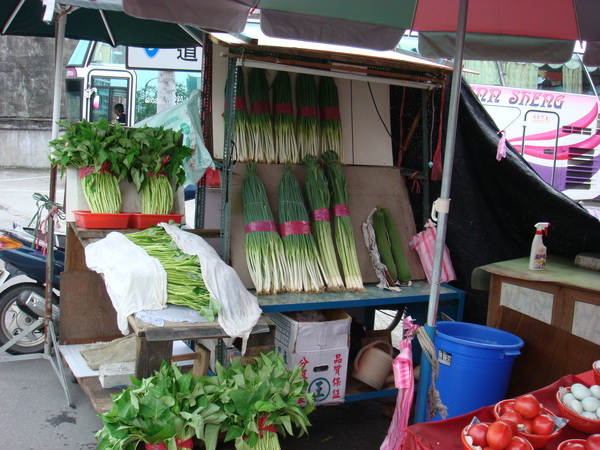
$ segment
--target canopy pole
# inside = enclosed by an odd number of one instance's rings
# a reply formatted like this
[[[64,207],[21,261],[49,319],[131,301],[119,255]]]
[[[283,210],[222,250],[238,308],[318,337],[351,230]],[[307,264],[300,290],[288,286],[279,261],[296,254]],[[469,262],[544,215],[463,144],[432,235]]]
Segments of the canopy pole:
[[[444,155],[443,173],[440,200],[449,204],[457,124],[460,99],[464,46],[468,8],[468,0],[460,0],[459,13],[454,55],[453,73],[452,77]],[[443,253],[447,228],[447,221],[448,209],[444,207],[444,210],[439,212],[432,275],[432,283],[429,297],[427,321],[428,334],[435,329],[438,308]],[[415,409],[415,423],[427,421],[427,395],[430,383],[431,365],[424,353],[421,358],[420,378]]]

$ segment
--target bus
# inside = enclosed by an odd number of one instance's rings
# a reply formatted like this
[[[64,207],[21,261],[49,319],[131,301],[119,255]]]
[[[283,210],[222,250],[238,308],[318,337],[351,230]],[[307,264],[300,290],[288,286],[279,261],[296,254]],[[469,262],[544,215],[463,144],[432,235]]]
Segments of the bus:
[[[574,53],[570,61],[563,64],[525,63],[486,61],[464,61],[464,77],[506,138],[544,180],[574,200],[580,201],[600,199],[600,150],[599,107],[600,69],[587,67],[583,64],[580,53]]]
[[[113,47],[105,43],[81,40],[76,47],[66,67],[66,113],[68,122],[74,123],[85,119],[93,123],[103,119],[111,121],[115,118],[114,106],[119,103],[123,104],[127,117],[127,126],[131,126],[157,113],[158,80],[161,75],[158,70],[138,69],[133,70],[126,67],[126,46]],[[201,72],[191,72],[175,71],[175,102],[179,103],[187,99],[193,90],[201,88]]]

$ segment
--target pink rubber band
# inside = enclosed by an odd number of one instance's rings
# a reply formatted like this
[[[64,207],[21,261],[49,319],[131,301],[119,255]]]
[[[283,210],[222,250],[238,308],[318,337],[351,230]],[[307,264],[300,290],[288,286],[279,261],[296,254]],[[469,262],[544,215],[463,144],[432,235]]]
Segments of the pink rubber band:
[[[324,120],[333,120],[340,119],[340,112],[339,107],[333,106],[331,107],[325,107],[321,108],[321,119]]]
[[[245,232],[247,233],[257,231],[272,231],[276,232],[277,230],[276,226],[274,221],[256,221],[252,222],[245,226]]]
[[[307,117],[317,116],[317,107],[313,106],[308,106],[310,107],[299,107],[297,110],[297,115],[300,117],[309,116]]]
[[[330,220],[330,214],[329,209],[323,208],[324,209],[319,209],[312,212],[312,219],[316,221],[322,221],[329,222]]]
[[[257,101],[252,103],[251,106],[251,110],[252,114],[269,113],[270,113],[270,104],[268,100],[265,100],[261,101]]]
[[[310,226],[309,222],[305,221],[290,221],[292,222],[287,222],[280,224],[280,235],[283,237],[293,235],[307,234],[311,234]]]
[[[279,103],[274,105],[274,113],[277,114],[293,114],[292,104],[290,103]]]
[[[347,206],[348,205],[339,204],[341,205],[335,205],[333,208],[333,213],[334,217],[345,216],[349,216],[349,212]]]
[[[80,179],[81,179],[93,173],[94,173],[95,169],[94,167],[85,167],[83,168],[79,168],[78,171]]]
[[[245,110],[247,109],[246,104],[246,99],[243,97],[236,97],[235,102],[235,110]]]

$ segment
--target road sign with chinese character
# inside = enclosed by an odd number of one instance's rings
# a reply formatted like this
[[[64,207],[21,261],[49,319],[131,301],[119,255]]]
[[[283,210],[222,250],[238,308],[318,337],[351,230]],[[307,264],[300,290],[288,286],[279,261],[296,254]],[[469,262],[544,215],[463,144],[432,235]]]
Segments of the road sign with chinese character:
[[[198,47],[161,49],[155,48],[145,48],[127,47],[127,57],[126,62],[127,68],[134,69],[176,70],[181,71],[202,71],[202,48]]]

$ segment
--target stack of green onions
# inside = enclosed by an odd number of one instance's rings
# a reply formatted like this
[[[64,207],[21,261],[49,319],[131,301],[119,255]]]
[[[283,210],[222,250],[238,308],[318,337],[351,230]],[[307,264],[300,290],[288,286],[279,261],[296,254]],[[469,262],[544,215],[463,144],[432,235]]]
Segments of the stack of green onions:
[[[169,179],[165,174],[157,173],[151,173],[142,187],[141,193],[142,201],[141,210],[142,214],[155,214],[164,215],[171,214],[173,208],[174,198],[173,188]]]
[[[254,160],[254,151],[253,147],[249,145],[250,139],[250,130],[251,126],[246,104],[244,73],[242,67],[237,67],[237,80],[235,98],[233,109],[235,115],[234,120],[234,139],[236,151],[236,159],[241,162]],[[229,111],[227,96],[230,88],[230,81],[228,77],[226,84],[225,91],[226,102],[225,107],[225,119],[227,124]]]
[[[267,75],[265,69],[253,68],[249,70],[249,96],[251,107],[251,134],[250,145],[254,151],[254,160],[258,162],[277,163],[278,160],[273,138],[273,131]]]
[[[275,146],[279,162],[297,164],[299,161],[299,157],[295,135],[291,83],[289,73],[284,71],[278,71],[275,77],[273,85],[273,122]]]
[[[104,166],[101,169],[97,170],[92,167],[79,169],[79,174],[81,178],[82,190],[92,213],[116,214],[120,212],[122,204],[122,198],[118,178]]]
[[[307,201],[311,215],[311,229],[316,241],[321,263],[323,267],[323,274],[328,290],[335,292],[341,292],[345,290],[344,283],[339,270],[332,234],[329,210],[330,206],[330,194],[327,180],[323,171],[319,165],[317,157],[313,155],[307,155],[301,160],[301,165],[307,170],[305,178],[305,188]]]
[[[297,139],[298,149],[300,160],[307,155],[313,155],[317,156],[320,154],[319,147],[318,108],[318,97],[315,76],[308,74],[298,74],[296,78],[296,94],[297,116]]]
[[[290,291],[295,293],[302,292],[315,293],[322,292],[325,288],[323,278],[321,274],[322,268],[316,243],[310,229],[309,217],[299,183],[291,172],[291,165],[285,164],[283,168],[283,174],[278,187],[278,196],[280,232],[290,270]]]
[[[167,275],[167,303],[186,306],[196,310],[210,322],[214,321],[220,310],[220,305],[211,295],[205,285],[200,266],[198,256],[183,253],[162,226],[152,226],[147,229],[124,235],[131,241],[143,249],[150,256],[158,259],[165,270]]]
[[[322,152],[332,150],[341,156],[343,149],[343,143],[342,128],[340,114],[338,92],[334,79],[330,77],[321,77],[319,84],[319,100],[320,112],[321,134],[321,148]]]
[[[349,290],[357,292],[365,292],[364,288],[355,245],[353,228],[348,210],[348,197],[346,181],[339,160],[338,154],[333,151],[327,151],[320,155],[325,164],[325,171],[328,182],[331,195],[331,206],[334,218],[334,230],[337,247],[343,270],[346,287]]]
[[[256,163],[248,162],[246,166],[247,175],[242,184],[242,197],[244,209],[246,259],[250,275],[258,295],[267,295],[288,290],[289,270],[281,238],[278,233],[268,201],[264,186],[258,175]]]

